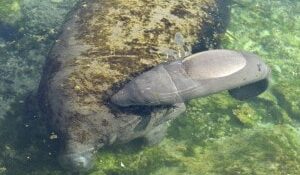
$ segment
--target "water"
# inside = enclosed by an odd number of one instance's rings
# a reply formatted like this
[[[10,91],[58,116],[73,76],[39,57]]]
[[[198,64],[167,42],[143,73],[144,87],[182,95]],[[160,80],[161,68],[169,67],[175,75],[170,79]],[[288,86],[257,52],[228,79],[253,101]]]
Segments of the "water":
[[[218,94],[204,98],[190,101],[185,116],[173,122],[168,131],[168,135],[159,146],[145,147],[136,142],[103,149],[98,152],[95,167],[89,174],[211,174],[300,174],[300,133],[299,129],[300,113],[300,102],[298,96],[300,92],[300,2],[293,0],[277,0],[269,1],[249,0],[233,1],[231,13],[231,21],[221,43],[221,48],[250,51],[260,55],[272,69],[272,79],[270,88],[258,98],[245,102],[235,101],[225,93]],[[1,0],[0,5],[0,22],[0,28],[0,131],[0,174],[65,174],[58,164],[55,158],[58,151],[58,140],[54,132],[47,130],[45,121],[38,112],[34,94],[37,88],[42,70],[42,66],[48,51],[68,11],[73,7],[76,2],[59,0],[44,2],[33,0],[25,0],[21,2],[12,0]]]

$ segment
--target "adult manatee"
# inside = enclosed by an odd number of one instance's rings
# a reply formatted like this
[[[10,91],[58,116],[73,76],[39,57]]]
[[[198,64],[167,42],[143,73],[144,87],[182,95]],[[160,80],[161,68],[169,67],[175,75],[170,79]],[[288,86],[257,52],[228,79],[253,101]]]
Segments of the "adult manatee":
[[[144,106],[120,107],[110,102],[111,96],[124,87],[125,84],[143,72],[162,63],[185,57],[199,51],[217,47],[218,43],[218,34],[224,31],[228,15],[228,2],[223,0],[102,0],[81,1],[75,9],[71,12],[62,28],[62,32],[53,46],[46,61],[39,91],[39,97],[43,110],[49,119],[51,125],[58,133],[63,142],[59,158],[63,165],[74,170],[89,169],[94,151],[105,145],[124,143],[143,136],[149,144],[158,143],[164,136],[168,121],[172,120],[186,109],[183,103],[153,106]]]

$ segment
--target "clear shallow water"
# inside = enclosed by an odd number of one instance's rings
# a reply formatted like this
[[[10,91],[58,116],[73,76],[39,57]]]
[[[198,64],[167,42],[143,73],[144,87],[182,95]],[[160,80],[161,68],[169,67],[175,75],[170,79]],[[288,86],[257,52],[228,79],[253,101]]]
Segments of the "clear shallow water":
[[[224,93],[197,100],[193,100],[189,103],[186,116],[175,121],[170,128],[168,137],[158,146],[144,148],[135,143],[131,143],[124,146],[109,148],[99,151],[99,155],[96,161],[96,169],[89,174],[300,174],[300,143],[299,139],[300,103],[298,99],[300,81],[300,32],[300,3],[296,1],[258,1],[244,0],[232,3],[231,21],[222,43],[223,48],[251,51],[257,53],[271,66],[273,75],[271,87],[268,91],[255,100],[244,102],[234,101]],[[54,39],[65,14],[71,9],[75,1],[60,1],[40,2],[32,0],[25,0],[20,3],[7,0],[0,2],[0,19],[6,21],[5,29],[1,24],[0,37],[0,114],[2,119],[0,123],[0,170],[1,174],[64,174],[54,159],[57,149],[57,141],[54,135],[48,132],[45,127],[45,122],[37,112],[33,94],[37,87],[44,60],[51,43]],[[13,4],[12,11],[3,11],[1,6]],[[23,34],[18,34],[15,30],[21,30]],[[21,18],[21,22],[14,22]]]

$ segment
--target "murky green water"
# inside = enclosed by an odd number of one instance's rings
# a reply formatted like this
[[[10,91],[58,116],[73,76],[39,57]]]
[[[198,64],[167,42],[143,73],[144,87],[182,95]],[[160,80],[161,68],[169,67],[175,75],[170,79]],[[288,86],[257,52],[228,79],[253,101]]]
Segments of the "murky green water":
[[[189,102],[186,114],[174,122],[169,129],[167,138],[159,145],[152,147],[144,147],[134,142],[121,146],[100,150],[94,168],[89,174],[123,174],[150,174],[154,175],[167,174],[229,174],[300,174],[300,78],[300,2],[296,0],[242,0],[232,2],[231,21],[227,31],[223,37],[222,48],[250,51],[260,55],[272,69],[272,78],[271,85],[267,92],[255,99],[243,102],[234,100],[225,93],[218,94]],[[75,5],[75,0],[70,1],[56,0],[49,1],[27,0],[0,0],[0,128],[0,174],[65,174],[56,161],[55,157],[58,150],[58,142],[46,128],[45,121],[38,112],[35,95],[42,69],[43,62],[53,40],[68,11]]]

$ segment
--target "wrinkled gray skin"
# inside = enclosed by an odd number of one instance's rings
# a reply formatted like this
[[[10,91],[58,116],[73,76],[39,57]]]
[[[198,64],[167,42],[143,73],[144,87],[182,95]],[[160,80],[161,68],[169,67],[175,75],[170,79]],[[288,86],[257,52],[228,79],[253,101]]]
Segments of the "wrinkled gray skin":
[[[270,74],[270,70],[266,64],[255,54],[244,52],[239,52],[228,50],[212,50],[195,54],[185,58],[185,59],[172,62],[168,64],[162,64],[140,75],[130,82],[122,89],[111,98],[112,102],[120,106],[145,105],[151,106],[160,105],[170,105],[184,102],[197,97],[202,97],[225,90],[231,90],[229,94],[238,99],[246,99],[255,96],[264,91],[267,87],[267,80]]]

